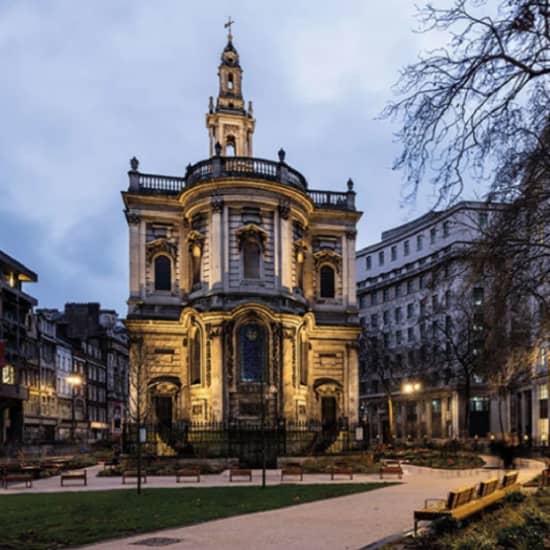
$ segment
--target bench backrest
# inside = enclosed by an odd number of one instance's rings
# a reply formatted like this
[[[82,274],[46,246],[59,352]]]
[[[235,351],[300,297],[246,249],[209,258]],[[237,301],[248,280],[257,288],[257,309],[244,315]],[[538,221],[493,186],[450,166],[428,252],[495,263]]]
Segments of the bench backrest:
[[[515,484],[517,481],[518,477],[518,473],[519,472],[515,471],[513,472],[509,472],[504,475],[502,482],[502,487],[505,488]]]
[[[447,501],[447,508],[451,510],[469,502],[474,498],[477,492],[477,488],[475,485],[451,491],[449,493]]]
[[[489,495],[498,489],[499,482],[498,478],[493,478],[488,480],[482,481],[480,483],[478,495],[480,497],[484,497]]]

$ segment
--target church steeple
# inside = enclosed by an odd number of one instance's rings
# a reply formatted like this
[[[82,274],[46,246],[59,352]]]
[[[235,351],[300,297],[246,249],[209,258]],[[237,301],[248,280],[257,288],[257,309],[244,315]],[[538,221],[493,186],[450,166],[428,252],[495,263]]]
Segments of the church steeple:
[[[252,141],[255,123],[252,113],[252,103],[247,104],[249,109],[245,109],[245,104],[242,94],[242,70],[239,59],[239,55],[233,43],[231,28],[233,22],[230,18],[225,25],[228,29],[228,40],[221,56],[221,62],[218,69],[219,87],[218,97],[214,108],[214,100],[210,96],[209,111],[206,117],[206,124],[209,131],[210,143],[210,156],[214,156],[216,143],[220,143],[223,156],[252,156]]]

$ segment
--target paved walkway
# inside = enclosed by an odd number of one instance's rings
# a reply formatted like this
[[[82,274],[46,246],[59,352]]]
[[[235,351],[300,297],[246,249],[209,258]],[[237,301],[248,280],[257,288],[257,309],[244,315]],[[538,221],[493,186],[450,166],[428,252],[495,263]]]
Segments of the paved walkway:
[[[139,543],[148,539],[160,537],[177,541],[166,546],[170,550],[271,550],[275,549],[296,550],[357,550],[380,540],[410,530],[413,522],[412,513],[428,497],[445,497],[448,490],[502,474],[502,470],[482,469],[459,471],[443,471],[405,465],[403,483],[388,488],[270,511],[207,522],[199,525],[165,530],[97,544],[85,547],[96,550],[134,550],[148,547]],[[76,487],[65,490],[92,490],[122,488],[120,478],[93,478],[95,468],[90,470],[90,484],[88,488]],[[520,469],[520,481],[524,482],[538,474],[544,468],[541,462],[524,460]],[[35,482],[33,489],[24,492],[46,492],[59,491],[59,477]],[[204,476],[201,486],[229,485],[227,473],[214,476]],[[175,487],[174,478],[156,478],[150,477],[146,487]],[[328,475],[306,475],[303,483],[330,483]],[[377,475],[355,475],[354,482],[380,481]],[[280,479],[279,471],[268,471],[268,484],[278,484]],[[260,471],[254,471],[254,484],[260,484]],[[16,492],[12,489],[1,493]]]

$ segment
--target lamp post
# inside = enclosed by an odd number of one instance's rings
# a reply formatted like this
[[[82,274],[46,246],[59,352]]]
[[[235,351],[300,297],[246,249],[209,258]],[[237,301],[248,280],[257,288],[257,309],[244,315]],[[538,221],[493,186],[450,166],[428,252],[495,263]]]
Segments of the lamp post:
[[[72,412],[71,435],[71,439],[74,443],[75,439],[76,426],[75,405],[76,389],[81,386],[83,381],[81,376],[77,374],[72,374],[65,377],[66,382],[71,386],[72,390],[72,406],[71,410]]]

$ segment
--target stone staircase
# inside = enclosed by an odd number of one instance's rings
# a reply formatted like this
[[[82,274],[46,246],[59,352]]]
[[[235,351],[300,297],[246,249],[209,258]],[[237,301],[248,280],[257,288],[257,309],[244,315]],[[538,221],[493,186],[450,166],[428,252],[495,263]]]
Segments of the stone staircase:
[[[176,456],[177,452],[158,435],[160,434],[156,434],[155,438],[156,446],[156,456]]]

